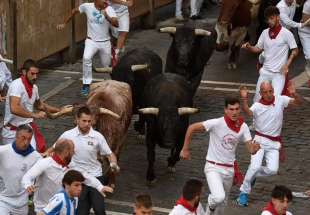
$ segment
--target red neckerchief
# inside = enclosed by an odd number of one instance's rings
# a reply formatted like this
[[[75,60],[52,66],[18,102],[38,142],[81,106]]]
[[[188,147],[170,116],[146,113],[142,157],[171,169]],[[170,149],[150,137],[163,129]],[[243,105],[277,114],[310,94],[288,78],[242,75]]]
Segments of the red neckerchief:
[[[270,39],[276,39],[277,35],[278,35],[282,28],[282,26],[280,25],[278,25],[272,28],[269,28],[269,33],[268,31]]]
[[[186,200],[182,197],[178,199],[176,203],[176,205],[181,205],[185,208],[191,212],[196,214],[196,211],[198,207],[198,204],[196,207],[192,207],[187,201],[188,200]]]
[[[54,153],[52,157],[53,160],[57,163],[63,167],[67,167],[67,165],[59,156]]]
[[[268,105],[266,106],[270,105],[274,105],[275,100],[275,96],[274,95],[271,101],[267,101],[262,98],[259,100],[260,103],[264,105]]]
[[[28,80],[25,75],[22,75],[21,78],[23,84],[25,88],[30,99],[32,98],[33,87],[33,83],[32,85]]]
[[[263,211],[267,211],[271,213],[273,215],[281,215],[279,214],[278,213],[275,209],[273,204],[271,203],[273,202],[269,202],[263,210]],[[284,211],[282,215],[286,215],[286,211]]]
[[[36,124],[33,122],[30,123],[30,124],[33,130],[34,137],[36,142],[36,150],[40,153],[44,153],[46,149],[46,143],[45,139],[43,135]]]
[[[237,133],[239,133],[241,127],[244,122],[243,118],[241,117],[240,117],[235,121],[231,120],[230,118],[225,115],[224,118],[224,119],[226,123],[229,128]]]

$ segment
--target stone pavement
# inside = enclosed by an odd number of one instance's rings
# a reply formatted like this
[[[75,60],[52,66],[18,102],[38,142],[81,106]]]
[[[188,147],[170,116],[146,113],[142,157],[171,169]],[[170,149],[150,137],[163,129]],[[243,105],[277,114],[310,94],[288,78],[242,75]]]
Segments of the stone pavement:
[[[117,179],[117,186],[115,192],[107,198],[107,210],[112,211],[131,214],[132,210],[129,203],[133,203],[135,194],[148,193],[152,195],[155,206],[160,207],[155,214],[167,214],[165,209],[171,209],[180,195],[184,182],[193,176],[206,182],[203,171],[208,144],[208,133],[194,135],[191,147],[192,157],[191,161],[180,161],[176,166],[176,174],[167,173],[167,159],[169,151],[165,149],[157,148],[155,168],[158,181],[153,187],[146,186],[145,178],[147,165],[145,144],[138,138],[131,125],[129,129],[126,145],[123,149],[120,160],[121,173]],[[286,163],[281,164],[279,175],[273,177],[258,179],[250,199],[250,207],[242,208],[235,205],[234,200],[239,192],[237,187],[233,187],[231,193],[226,215],[249,215],[260,214],[260,210],[269,199],[270,193],[275,184],[285,184],[294,191],[303,191],[310,188],[310,170],[309,166],[310,138],[309,130],[310,126],[309,114],[310,115],[309,103],[305,102],[301,107],[290,109],[285,113],[285,121],[283,131],[283,136],[288,159]],[[255,69],[256,56],[242,52],[238,69],[231,71],[226,69],[227,54],[215,52],[208,64],[203,79],[210,81],[218,81],[214,84],[203,82],[194,99],[195,106],[200,108],[200,113],[191,117],[191,122],[195,122],[222,116],[223,112],[223,103],[225,96],[238,94],[229,90],[238,88],[236,82],[255,84],[258,75]],[[55,105],[62,105],[85,102],[85,98],[80,96],[81,59],[75,65],[64,65],[56,69],[74,72],[42,72],[38,82],[41,96],[51,92],[60,84],[73,80],[72,84],[47,100],[48,103]],[[128,50],[137,47],[148,47],[154,50],[164,59],[171,40],[169,35],[159,33],[155,30],[138,30],[131,33],[128,42]],[[66,130],[71,129],[74,125],[72,116],[68,116],[55,120],[42,120],[38,122],[50,146]],[[308,215],[310,211],[310,200],[299,199],[295,198],[290,208],[293,213],[299,215]],[[241,144],[237,150],[239,164],[242,171],[246,171],[251,156]],[[292,73],[296,74],[303,69],[303,59],[302,54],[292,68]],[[216,15],[216,7],[203,12],[212,21]],[[205,204],[208,191],[207,185],[205,182],[205,193],[202,200]],[[298,91],[305,96],[309,96],[309,90],[305,89]],[[95,74],[95,78],[108,78],[109,75]],[[168,11],[173,14],[171,7]],[[95,64],[99,63],[96,57]]]

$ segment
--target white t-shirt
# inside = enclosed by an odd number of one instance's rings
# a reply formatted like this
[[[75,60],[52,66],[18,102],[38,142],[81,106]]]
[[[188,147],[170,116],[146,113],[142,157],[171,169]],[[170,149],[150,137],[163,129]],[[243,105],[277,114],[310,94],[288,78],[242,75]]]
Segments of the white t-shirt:
[[[174,206],[173,210],[168,214],[171,215],[204,215],[206,214],[201,204],[199,203],[198,207],[196,211],[196,213],[191,212],[183,206],[182,205],[178,205]]]
[[[239,134],[229,128],[226,123],[223,117],[219,118],[208,120],[203,122],[203,125],[210,134],[209,146],[207,155],[206,159],[217,163],[228,164],[234,165],[235,157],[235,151],[239,142],[246,142],[252,140],[251,135],[248,126],[244,122],[240,129]]]
[[[110,1],[109,0],[109,5],[113,8],[117,15],[118,16],[120,16],[125,13],[128,13],[128,7],[124,5],[115,3],[113,3]]]
[[[43,214],[50,215],[76,215],[76,212],[78,203],[78,199],[76,198],[69,198],[67,194],[63,191],[54,195],[50,200],[46,207],[42,210],[45,213]],[[67,212],[68,208],[70,212],[69,214]],[[68,207],[68,202],[69,204],[69,208]]]
[[[4,62],[0,62],[0,90],[3,90],[4,86],[9,87],[10,83],[11,85],[12,79],[11,73],[8,68]]]
[[[71,161],[69,167],[78,171],[87,173],[95,177],[102,176],[102,167],[100,163],[97,158],[98,151],[102,155],[108,155],[113,154],[109,147],[103,135],[91,128],[90,132],[86,135],[81,134],[77,126],[72,129],[63,133],[59,138],[60,139],[65,138],[73,141],[75,147],[75,151]]]
[[[65,173],[69,170],[67,167],[63,167],[59,164],[52,158],[48,157],[40,160],[25,174],[22,180],[22,184],[25,189],[30,186],[34,184],[38,187],[34,195],[34,199],[35,211],[38,212],[42,210],[48,203],[52,196],[56,194],[60,190],[62,189],[62,180]],[[93,187],[99,191],[102,190],[103,186],[98,179],[87,174],[82,172],[85,179],[84,183],[89,186]]]
[[[280,13],[280,22],[282,26],[288,29],[293,28],[300,28],[302,24],[294,21],[293,20],[295,14],[296,8],[296,1],[294,1],[289,7],[287,4],[285,1],[286,0],[281,0],[277,5],[276,7],[279,9]]]
[[[268,211],[264,211],[260,214],[263,215],[274,215],[270,212]],[[286,215],[294,215],[290,212],[286,211]]]
[[[34,103],[39,99],[38,87],[35,85],[33,85],[32,97],[30,99],[23,84],[21,78],[18,78],[12,82],[7,93],[7,98],[12,97],[10,96],[19,97],[20,99],[20,105],[26,110],[30,112],[33,112],[34,107]],[[20,117],[11,113],[10,106],[10,99],[6,99],[5,110],[4,124],[5,126],[8,122],[9,123],[17,127],[23,124],[27,124],[33,121],[33,118],[26,118]]]
[[[257,47],[264,50],[264,56],[265,58],[264,63],[262,68],[266,71],[273,72],[280,72],[283,65],[287,63],[288,55],[290,49],[294,49],[297,48],[297,45],[293,35],[288,29],[282,27],[281,30],[275,39],[271,39],[269,36],[269,28],[265,29],[260,36],[256,46]]]
[[[79,9],[80,13],[85,13],[87,17],[87,36],[89,37],[94,41],[106,41],[110,40],[109,30],[110,24],[109,22],[101,12],[95,7],[94,3],[84,3],[79,6]],[[105,9],[109,17],[117,17],[115,12],[111,6],[109,6]]]
[[[292,98],[291,98],[287,96],[276,96],[275,99],[274,105],[263,105],[262,103],[256,102],[252,105],[250,109],[253,113],[253,119],[255,130],[263,134],[271,136],[276,137],[281,135],[282,126],[283,122],[283,114],[284,108],[286,108]]]
[[[11,144],[0,146],[0,201],[4,202],[15,207],[21,207],[25,206],[28,202],[28,193],[23,187],[21,183],[22,178],[27,171],[41,158],[40,154],[36,151],[34,151],[27,156],[23,156],[15,152]]]

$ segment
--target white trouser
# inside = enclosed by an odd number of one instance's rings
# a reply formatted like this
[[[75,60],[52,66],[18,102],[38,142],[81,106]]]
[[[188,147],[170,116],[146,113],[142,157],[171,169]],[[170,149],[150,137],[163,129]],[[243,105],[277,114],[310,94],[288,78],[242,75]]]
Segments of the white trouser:
[[[299,37],[303,48],[304,56],[305,54],[305,59],[308,60],[310,59],[310,31],[307,26],[307,29],[298,29],[298,31]]]
[[[224,167],[215,165],[207,162],[204,169],[209,189],[211,193],[209,194],[208,199],[208,207],[215,209],[215,211],[214,215],[222,215],[224,214],[224,210],[228,200],[230,190],[232,186],[234,174],[234,168],[232,167]]]
[[[85,42],[85,46],[83,58],[83,84],[91,84],[92,80],[92,59],[94,55],[98,52],[99,52],[99,54],[102,66],[105,67],[109,66],[111,62],[111,44],[110,40],[103,42],[97,42],[90,39],[86,39]]]
[[[0,201],[0,214],[3,215],[27,215],[28,213],[28,205],[26,205],[20,208],[17,208],[8,204],[4,202]]]
[[[182,14],[182,4],[183,0],[176,0],[176,9],[175,14],[176,18],[177,16],[181,16]]]
[[[285,84],[285,76],[280,72],[274,73],[276,72],[271,72],[267,71],[262,68],[261,68],[259,72],[260,74],[260,76],[259,76],[256,88],[256,92],[254,98],[254,102],[258,102],[261,97],[259,91],[260,93],[260,87],[261,83],[265,81],[269,81],[271,82],[274,89],[274,95],[279,96],[277,95],[281,95]]]
[[[243,183],[240,188],[240,191],[249,194],[251,191],[251,184],[256,177],[264,177],[271,176],[277,174],[279,166],[279,150],[281,146],[282,145],[278,142],[272,141],[266,138],[255,135],[254,140],[259,143],[260,143],[261,149],[257,151],[257,153],[253,155],[251,155],[251,162],[245,176]],[[266,162],[266,166],[262,166],[262,164],[264,157]]]
[[[200,13],[200,9],[203,2],[203,0],[191,0],[190,4],[191,6],[191,16],[198,15]]]
[[[16,132],[15,130],[11,130],[5,126],[2,129],[2,144],[4,145],[8,144],[12,144],[15,140]],[[33,134],[31,141],[31,144],[34,149],[36,149],[36,142]]]
[[[197,15],[199,14],[201,6],[203,2],[203,0],[190,0],[191,14],[190,16]],[[176,0],[176,10],[175,14],[176,18],[177,16],[181,16],[182,14],[182,4],[183,0]]]

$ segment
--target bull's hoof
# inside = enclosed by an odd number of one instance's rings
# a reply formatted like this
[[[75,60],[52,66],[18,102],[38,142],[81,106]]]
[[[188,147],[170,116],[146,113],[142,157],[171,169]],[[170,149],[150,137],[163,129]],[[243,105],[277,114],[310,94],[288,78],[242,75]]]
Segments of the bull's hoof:
[[[168,172],[173,174],[174,173],[176,172],[176,168],[171,166],[168,166]]]
[[[147,180],[147,186],[154,186],[156,184],[157,180],[155,177],[153,180]]]

